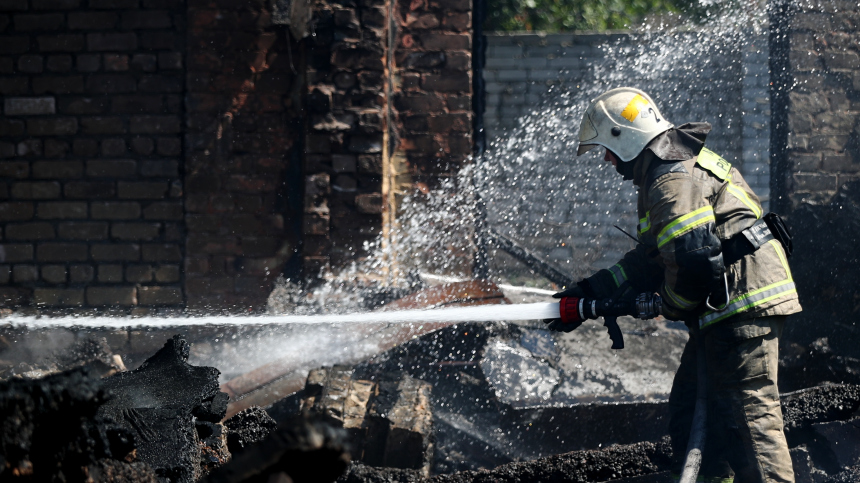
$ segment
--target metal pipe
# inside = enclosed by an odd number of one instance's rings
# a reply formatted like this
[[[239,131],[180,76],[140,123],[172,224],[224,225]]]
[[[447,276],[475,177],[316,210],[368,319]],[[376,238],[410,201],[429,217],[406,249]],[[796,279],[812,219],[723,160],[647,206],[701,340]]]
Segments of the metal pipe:
[[[698,325],[698,321],[694,321],[690,326],[691,337],[695,337],[697,354],[697,395],[684,466],[679,483],[695,483],[702,463],[702,453],[706,437],[707,409],[707,379],[705,347]]]

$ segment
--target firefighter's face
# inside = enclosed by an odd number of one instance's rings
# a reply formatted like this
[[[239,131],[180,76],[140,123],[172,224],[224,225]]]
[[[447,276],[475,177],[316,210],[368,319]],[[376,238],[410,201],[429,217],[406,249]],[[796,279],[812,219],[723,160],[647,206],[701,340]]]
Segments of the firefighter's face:
[[[608,162],[611,162],[614,167],[617,167],[617,164],[619,160],[609,149],[606,149],[605,152],[604,160]]]

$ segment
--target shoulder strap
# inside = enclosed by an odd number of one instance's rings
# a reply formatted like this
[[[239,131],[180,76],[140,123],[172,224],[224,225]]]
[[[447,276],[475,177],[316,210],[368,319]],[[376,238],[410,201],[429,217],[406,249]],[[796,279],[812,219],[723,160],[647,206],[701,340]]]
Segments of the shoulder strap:
[[[697,158],[697,164],[715,176],[722,181],[726,181],[728,179],[732,165],[722,157],[707,148],[703,147]]]

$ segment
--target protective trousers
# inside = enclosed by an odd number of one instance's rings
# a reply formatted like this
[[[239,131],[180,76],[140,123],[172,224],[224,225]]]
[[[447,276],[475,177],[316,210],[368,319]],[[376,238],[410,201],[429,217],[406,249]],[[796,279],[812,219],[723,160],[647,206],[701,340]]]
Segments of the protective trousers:
[[[795,483],[792,463],[783,430],[783,421],[777,384],[778,346],[786,316],[771,316],[739,321],[728,320],[703,331],[708,381],[708,397],[707,432],[699,481],[731,482],[733,473],[735,483]],[[670,432],[675,462],[673,469],[676,476],[682,470],[696,398],[697,345],[692,335],[684,350],[679,368],[675,376],[669,400]]]

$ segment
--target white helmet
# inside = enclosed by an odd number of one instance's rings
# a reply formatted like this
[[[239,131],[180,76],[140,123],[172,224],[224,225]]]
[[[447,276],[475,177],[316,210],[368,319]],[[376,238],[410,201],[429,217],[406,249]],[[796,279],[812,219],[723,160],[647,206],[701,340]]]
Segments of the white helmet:
[[[581,123],[579,135],[580,143],[577,152],[578,156],[598,146],[603,146],[613,152],[623,162],[631,161],[644,149],[651,140],[674,126],[663,117],[651,98],[643,91],[627,86],[610,90],[597,97],[586,110]]]

